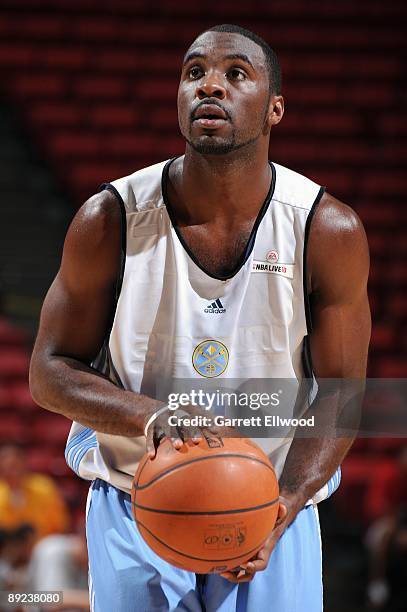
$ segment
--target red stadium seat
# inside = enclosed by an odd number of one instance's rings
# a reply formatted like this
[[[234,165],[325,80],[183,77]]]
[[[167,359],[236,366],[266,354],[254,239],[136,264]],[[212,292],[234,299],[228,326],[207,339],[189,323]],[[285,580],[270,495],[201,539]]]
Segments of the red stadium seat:
[[[12,414],[8,414],[2,411],[0,421],[0,443],[9,442],[13,442],[22,443],[26,441],[26,437],[27,433],[25,425],[23,420],[17,416]]]
[[[399,171],[395,169],[388,169],[388,172],[373,173],[369,172],[363,177],[361,177],[361,187],[364,189],[365,193],[375,195],[379,193],[389,194],[404,194],[406,185],[405,180],[405,174],[403,171]]]
[[[113,99],[123,97],[127,92],[127,84],[124,79],[117,77],[107,77],[87,76],[85,77],[79,77],[73,85],[73,91],[77,96],[82,98]]]
[[[154,100],[158,100],[162,104],[169,102],[175,106],[177,90],[177,82],[173,79],[169,80],[165,79],[156,78],[154,79],[145,79],[137,82],[134,88],[135,93],[138,99],[151,101]]]
[[[9,386],[9,391],[10,405],[22,414],[35,414],[41,410],[43,410],[33,401],[29,388],[28,381],[23,381],[14,383],[14,384]]]
[[[388,236],[378,229],[374,230],[372,229],[369,233],[368,237],[368,241],[370,250],[374,255],[378,256],[382,255],[387,252],[388,244]]]
[[[33,97],[33,98],[62,97],[66,94],[66,82],[64,78],[57,74],[45,74],[40,73],[36,74],[16,76],[10,85],[12,92],[19,96],[26,98]]]
[[[378,118],[378,124],[381,131],[386,134],[397,136],[405,135],[407,132],[407,121],[406,117],[404,113],[393,113],[389,114],[384,114]]]
[[[56,127],[60,129],[67,126],[71,127],[79,124],[83,117],[82,109],[62,101],[44,102],[39,101],[32,105],[28,111],[30,119],[32,122],[41,128],[48,127]]]
[[[54,414],[43,409],[37,416],[30,428],[30,436],[33,443],[38,444],[42,444],[50,446],[63,447],[67,438],[71,425],[71,421],[60,415]]]
[[[69,467],[66,463],[63,452],[50,448],[42,446],[43,447],[31,447],[28,452],[28,464],[31,471],[45,473],[54,476],[70,476],[72,473]]]
[[[386,438],[374,438],[370,440],[370,450],[377,455],[380,453],[382,456],[386,455],[393,456],[397,456],[404,447],[405,447],[406,443],[403,438]]]
[[[68,69],[84,69],[87,64],[89,56],[88,52],[85,48],[75,47],[54,47],[46,51],[40,58],[41,63],[51,68]]]
[[[77,156],[79,151],[81,156],[95,156],[99,151],[102,144],[102,139],[96,134],[89,133],[87,134],[72,131],[66,132],[61,132],[51,137],[49,142],[51,150],[56,154],[63,156]]]
[[[405,378],[407,375],[407,359],[402,356],[399,358],[395,357],[385,357],[379,360],[378,366],[381,376],[385,378]]]
[[[400,291],[400,293],[394,295],[390,298],[389,303],[389,311],[391,315],[397,319],[402,320],[407,320],[407,296],[405,292]]]
[[[398,206],[391,205],[391,203],[387,204],[387,206],[373,206],[359,202],[357,209],[358,213],[364,222],[382,231],[385,226],[390,228],[398,224],[400,220]]]
[[[123,104],[102,104],[94,107],[90,116],[89,119],[90,124],[104,130],[109,127],[117,130],[121,128],[126,128],[132,131],[136,126],[140,114],[136,109],[131,106]]]
[[[371,340],[371,344],[372,350],[391,350],[396,340],[395,332],[391,325],[386,325],[377,323],[373,326]]]
[[[10,387],[1,382],[1,378],[0,380],[0,419],[2,413],[9,410],[12,404],[12,400],[9,388]]]
[[[86,496],[90,483],[87,482],[83,483],[76,477],[72,476],[73,472],[69,471],[66,476],[60,476],[58,479],[58,488],[59,488],[70,507],[80,506],[83,510],[86,500]]]
[[[0,318],[0,350],[6,346],[18,346],[25,345],[27,341],[27,334],[23,330],[18,328],[14,326],[4,319]]]
[[[16,68],[24,68],[31,65],[35,56],[35,52],[30,44],[19,44],[2,42],[0,45],[0,65],[2,69],[11,67]]]
[[[29,357],[23,350],[15,348],[0,348],[0,376],[10,378],[22,378],[27,380],[29,363]]]

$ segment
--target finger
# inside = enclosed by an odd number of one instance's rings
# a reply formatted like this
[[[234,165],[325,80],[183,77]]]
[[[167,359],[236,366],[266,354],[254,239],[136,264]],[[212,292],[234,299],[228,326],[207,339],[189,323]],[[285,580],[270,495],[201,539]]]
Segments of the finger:
[[[154,447],[156,452],[162,440],[166,437],[166,433],[165,432],[161,427],[157,425],[153,430],[153,439]]]
[[[261,548],[258,552],[255,557],[250,560],[247,565],[251,569],[248,571],[252,571],[256,572],[259,571],[263,571],[267,567],[275,542],[269,538],[266,545]]]
[[[203,439],[203,435],[201,431],[199,430],[196,431],[198,432],[195,432],[192,438],[192,442],[195,444],[199,444],[202,440]]]
[[[202,435],[200,430],[196,427],[183,427],[181,424],[177,429],[178,432],[180,436],[184,442],[190,439],[196,444],[200,442],[202,438]]]
[[[266,569],[268,562],[268,558],[266,559],[256,559],[252,561],[251,562],[250,568],[247,568],[247,572],[252,575],[259,571],[263,571]]]
[[[241,570],[236,574],[232,572],[225,572],[220,574],[220,576],[235,584],[237,584],[245,582],[249,582],[253,579],[254,575],[255,574],[246,574],[245,570]]]
[[[173,447],[177,450],[179,450],[183,445],[183,441],[179,438],[171,438],[171,440]]]
[[[173,446],[176,450],[179,450],[182,446],[184,442],[180,435],[180,427],[179,429],[178,425],[172,433],[171,441]]]
[[[221,577],[231,582],[236,583],[236,575],[232,572],[224,572],[218,575],[222,576]]]
[[[249,563],[243,564],[240,567],[240,569],[245,571],[247,575],[254,575],[256,572],[256,565],[251,561],[247,562]]]
[[[288,513],[287,507],[284,503],[280,502],[279,505],[278,513],[276,522],[275,527],[278,527],[285,519]]]
[[[150,458],[152,459],[154,458],[156,454],[156,450],[153,439],[153,434],[149,430],[147,435],[146,442],[146,450]]]
[[[248,574],[243,570],[242,570],[237,577],[237,583],[242,583],[249,582],[253,580],[255,574]]]
[[[147,452],[152,459],[157,455],[157,450],[162,440],[166,435],[163,429],[153,425],[147,432],[146,444]]]

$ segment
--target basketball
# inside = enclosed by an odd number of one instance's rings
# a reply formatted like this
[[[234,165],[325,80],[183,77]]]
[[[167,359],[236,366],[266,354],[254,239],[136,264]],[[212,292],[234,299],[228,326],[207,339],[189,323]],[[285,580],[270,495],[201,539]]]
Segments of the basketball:
[[[270,534],[276,522],[279,496],[278,482],[273,468],[266,454],[248,438],[225,438],[221,442],[216,438],[202,439],[198,445],[189,441],[176,451],[169,440],[163,440],[153,460],[146,454],[140,463],[132,484],[132,505],[134,517],[143,539],[158,555],[176,567],[196,573],[220,573],[234,568],[246,562],[256,554]]]

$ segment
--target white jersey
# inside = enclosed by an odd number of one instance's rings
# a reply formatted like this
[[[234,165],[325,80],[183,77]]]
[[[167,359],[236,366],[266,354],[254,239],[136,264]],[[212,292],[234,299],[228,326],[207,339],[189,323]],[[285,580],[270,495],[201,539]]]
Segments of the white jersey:
[[[189,250],[175,224],[166,189],[170,160],[144,169],[106,186],[114,192],[122,208],[123,224],[123,262],[113,326],[94,365],[120,387],[165,401],[172,383],[178,379],[193,381],[198,385],[212,379],[219,385],[227,380],[290,379],[298,384],[304,376],[304,346],[310,323],[306,289],[305,251],[312,212],[325,190],[303,176],[277,164],[271,164],[272,176],[270,190],[254,225],[241,265],[230,278],[219,278],[207,273]],[[66,461],[78,475],[86,479],[100,478],[128,493],[139,461],[145,452],[144,436],[130,438],[97,432],[74,422],[66,446]],[[268,452],[277,474],[281,474],[292,436],[255,440]],[[327,484],[317,500],[331,492]]]

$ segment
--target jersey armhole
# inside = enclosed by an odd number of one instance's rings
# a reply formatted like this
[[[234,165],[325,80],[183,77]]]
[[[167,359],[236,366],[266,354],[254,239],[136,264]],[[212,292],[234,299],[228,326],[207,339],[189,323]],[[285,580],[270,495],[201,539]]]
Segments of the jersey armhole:
[[[121,218],[120,228],[121,236],[121,245],[120,260],[118,274],[116,281],[114,308],[112,310],[111,319],[106,334],[104,345],[109,342],[111,332],[120,295],[124,276],[126,259],[127,243],[127,229],[126,210],[124,202],[118,190],[110,183],[103,183],[99,188],[99,192],[106,190],[111,191],[115,196],[118,202],[120,208]]]
[[[126,207],[122,197],[115,187],[110,183],[104,183],[99,187],[99,191],[104,191],[107,189],[115,195],[120,207],[120,232],[121,236],[120,245],[120,258],[119,271],[117,276],[115,298],[117,304],[122,287],[124,275],[124,269],[126,265],[127,235]]]
[[[320,202],[325,192],[326,188],[323,186],[320,188],[316,198],[313,203],[308,215],[305,226],[303,253],[303,292],[307,334],[304,339],[303,346],[302,358],[304,373],[307,378],[312,378],[313,374],[309,337],[312,331],[312,316],[310,300],[310,295],[308,291],[308,278],[307,253],[311,223],[318,205]]]

